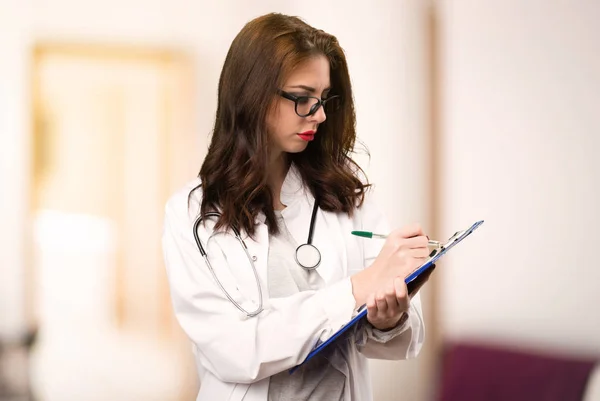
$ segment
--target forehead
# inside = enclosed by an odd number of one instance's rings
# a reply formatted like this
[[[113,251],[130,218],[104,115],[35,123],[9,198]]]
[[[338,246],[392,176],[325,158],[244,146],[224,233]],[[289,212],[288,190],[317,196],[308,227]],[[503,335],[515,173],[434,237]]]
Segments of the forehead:
[[[313,88],[317,91],[320,91],[330,86],[330,68],[328,59],[323,55],[320,55],[313,57],[298,65],[290,74],[285,83],[285,87],[302,86]]]

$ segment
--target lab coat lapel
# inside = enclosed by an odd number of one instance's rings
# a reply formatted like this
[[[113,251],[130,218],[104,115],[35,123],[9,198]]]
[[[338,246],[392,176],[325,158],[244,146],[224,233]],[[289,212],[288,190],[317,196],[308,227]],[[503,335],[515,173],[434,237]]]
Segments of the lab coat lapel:
[[[287,227],[298,246],[307,243],[312,212],[315,200],[308,189],[304,187],[299,171],[292,164],[284,181],[281,193],[281,200],[286,206],[282,213]],[[345,253],[343,249],[342,237],[337,234],[339,230],[339,223],[335,214],[325,212],[319,208],[316,215],[313,243],[321,253],[321,263],[317,269],[317,271],[327,284],[340,278],[343,271]]]
[[[329,212],[325,212],[319,208],[313,238],[313,243],[320,250],[322,257],[321,264],[317,270],[326,283],[330,284],[341,279],[346,275],[347,257],[345,246],[343,239],[344,238],[338,217],[335,213]]]
[[[281,212],[286,225],[296,243],[297,246],[307,243],[310,225],[310,220],[314,199],[310,192],[304,188],[300,174],[296,167],[292,164],[289,169],[281,189],[280,197],[281,201],[287,207]]]

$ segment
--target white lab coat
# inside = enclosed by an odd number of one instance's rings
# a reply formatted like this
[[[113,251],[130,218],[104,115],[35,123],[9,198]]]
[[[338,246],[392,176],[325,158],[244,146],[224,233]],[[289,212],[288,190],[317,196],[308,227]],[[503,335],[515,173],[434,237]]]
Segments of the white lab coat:
[[[173,306],[178,321],[191,340],[201,384],[197,400],[266,401],[270,376],[301,363],[319,340],[325,340],[351,318],[355,312],[350,276],[371,264],[380,251],[384,241],[361,239],[350,234],[352,230],[388,231],[387,223],[368,194],[364,204],[351,219],[345,214],[318,211],[312,243],[320,249],[322,259],[318,272],[328,285],[319,291],[304,291],[285,298],[269,299],[267,280],[268,230],[264,215],[260,215],[254,240],[242,234],[251,256],[256,258],[255,264],[260,280],[265,310],[256,317],[249,318],[235,307],[220,290],[199,252],[193,236],[193,224],[198,213],[202,190],[195,191],[188,203],[188,194],[200,181],[195,180],[170,198],[166,206],[163,247]],[[345,400],[371,401],[371,382],[366,358],[391,359],[405,359],[417,356],[423,342],[424,330],[419,294],[412,299],[408,320],[393,339],[383,343],[369,324],[356,334],[356,340],[346,356],[351,377],[346,381]],[[250,312],[257,308],[259,297],[253,270],[243,249],[233,236],[216,234],[205,247],[217,276],[233,298]],[[282,213],[286,224],[298,245],[306,242],[314,198],[304,187],[298,171],[292,165],[285,179],[280,198],[287,207]],[[205,245],[212,233],[213,222],[199,228],[199,237]]]

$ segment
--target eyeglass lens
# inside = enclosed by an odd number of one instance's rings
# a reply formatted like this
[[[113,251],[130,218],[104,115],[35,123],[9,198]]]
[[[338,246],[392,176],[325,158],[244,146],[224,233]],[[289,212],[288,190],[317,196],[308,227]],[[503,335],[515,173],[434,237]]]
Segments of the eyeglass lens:
[[[318,110],[319,104],[319,99],[312,97],[299,97],[296,102],[296,113],[302,116],[306,116],[314,114]],[[331,97],[333,98],[323,100],[325,104],[323,106],[326,114],[335,112],[339,109],[340,105],[340,101],[339,97]]]

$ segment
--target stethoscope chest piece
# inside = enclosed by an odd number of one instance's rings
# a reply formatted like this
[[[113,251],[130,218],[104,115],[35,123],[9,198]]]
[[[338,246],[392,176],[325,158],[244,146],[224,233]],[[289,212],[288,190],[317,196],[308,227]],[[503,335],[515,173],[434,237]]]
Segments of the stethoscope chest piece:
[[[295,257],[296,262],[299,266],[308,271],[315,270],[319,265],[321,261],[321,255],[319,250],[312,243],[315,226],[315,222],[318,209],[318,202],[315,197],[310,223],[309,232],[307,243],[301,245],[296,248]]]
[[[312,270],[316,269],[319,265],[321,261],[321,255],[318,249],[312,244],[307,243],[299,246],[296,250],[295,255],[295,259],[298,264],[303,268],[307,270]]]

